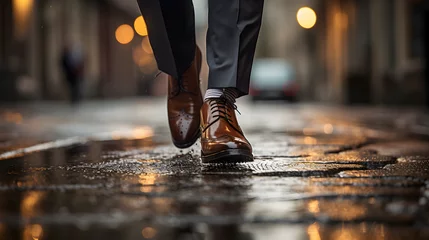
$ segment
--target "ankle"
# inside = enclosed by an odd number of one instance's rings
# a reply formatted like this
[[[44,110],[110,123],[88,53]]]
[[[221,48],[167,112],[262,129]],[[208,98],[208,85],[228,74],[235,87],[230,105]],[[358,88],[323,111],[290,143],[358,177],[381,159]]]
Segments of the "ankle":
[[[207,90],[204,97],[204,101],[207,101],[209,99],[220,98],[222,96],[223,92],[221,89],[207,89]]]
[[[206,101],[209,99],[225,97],[226,99],[232,103],[236,103],[236,99],[239,95],[238,91],[234,88],[225,88],[223,89],[208,89],[206,92],[204,99]]]

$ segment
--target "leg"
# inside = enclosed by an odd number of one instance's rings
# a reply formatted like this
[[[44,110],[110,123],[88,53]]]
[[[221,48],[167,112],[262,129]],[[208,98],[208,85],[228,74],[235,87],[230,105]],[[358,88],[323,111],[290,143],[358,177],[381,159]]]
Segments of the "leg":
[[[208,87],[221,89],[226,88],[236,88],[239,92],[239,96],[248,94],[250,76],[257,40],[261,24],[262,15],[264,0],[209,0],[209,28],[207,36],[207,48],[208,62],[210,69]]]
[[[209,29],[207,37],[208,49],[207,53],[210,70],[209,75],[209,90],[201,111],[201,127],[202,131],[201,142],[201,153],[202,161],[206,163],[224,163],[245,162],[253,160],[252,148],[239,125],[235,113],[235,98],[248,93],[250,77],[257,40],[261,23],[263,4],[264,0],[209,0]]]
[[[177,79],[182,76],[185,71],[189,68],[194,59],[196,46],[195,33],[194,9],[192,0],[137,0],[141,11],[147,25],[150,40],[159,69]]]
[[[194,10],[192,0],[138,0],[141,11],[146,21],[151,44],[160,70],[168,74],[168,101],[167,105],[169,126],[173,142],[177,148],[187,148],[194,144],[200,135],[200,119],[199,112],[203,103],[199,83],[199,75],[201,67],[201,52],[197,49],[195,41],[195,33]]]

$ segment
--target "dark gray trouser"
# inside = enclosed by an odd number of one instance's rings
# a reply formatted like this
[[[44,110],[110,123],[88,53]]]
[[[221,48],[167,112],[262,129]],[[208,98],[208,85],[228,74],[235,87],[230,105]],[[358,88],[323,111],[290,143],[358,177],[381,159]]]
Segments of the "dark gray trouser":
[[[249,88],[250,77],[257,40],[261,24],[264,0],[209,0],[209,27],[207,35],[207,59],[209,66],[209,75],[208,88],[222,88],[232,87],[238,89],[241,95],[247,95]],[[151,44],[160,70],[178,79],[188,68],[192,63],[195,53],[195,33],[194,10],[192,0],[137,0],[142,14],[146,20]]]

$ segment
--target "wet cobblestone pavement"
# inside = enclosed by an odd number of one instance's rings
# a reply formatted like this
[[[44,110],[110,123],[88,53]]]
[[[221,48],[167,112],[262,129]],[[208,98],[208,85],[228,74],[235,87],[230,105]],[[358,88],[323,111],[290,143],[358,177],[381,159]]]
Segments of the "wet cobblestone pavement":
[[[0,155],[0,239],[253,239],[429,239],[429,145],[425,125],[409,120],[419,118],[412,110],[344,109],[305,105],[287,105],[283,103],[266,103],[253,106],[245,103],[240,106],[242,125],[255,149],[255,162],[232,165],[207,165],[200,162],[198,144],[184,151],[177,150],[170,144],[164,113],[164,101],[142,101],[106,104],[89,103],[78,110],[68,111],[58,107],[58,111],[43,111],[45,107],[33,106],[7,111],[23,114],[20,123],[3,123],[4,135],[9,144]],[[30,136],[20,142],[20,136]]]

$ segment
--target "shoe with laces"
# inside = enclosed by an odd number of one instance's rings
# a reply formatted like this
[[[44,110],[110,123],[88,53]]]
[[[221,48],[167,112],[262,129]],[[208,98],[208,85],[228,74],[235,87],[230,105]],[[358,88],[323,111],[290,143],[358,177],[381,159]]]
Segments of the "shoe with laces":
[[[252,148],[249,142],[245,137],[238,123],[235,113],[237,109],[236,105],[222,96],[219,98],[207,99],[204,103],[201,110],[201,156],[203,163],[231,163],[248,162],[253,161]]]
[[[187,148],[194,144],[201,135],[199,127],[200,125],[200,118],[199,114],[203,101],[200,86],[200,81],[199,77],[201,69],[202,55],[200,50],[197,46],[194,60],[189,68],[180,79],[175,79],[169,75],[168,80],[168,101],[167,105],[169,125],[173,143],[177,148]]]

